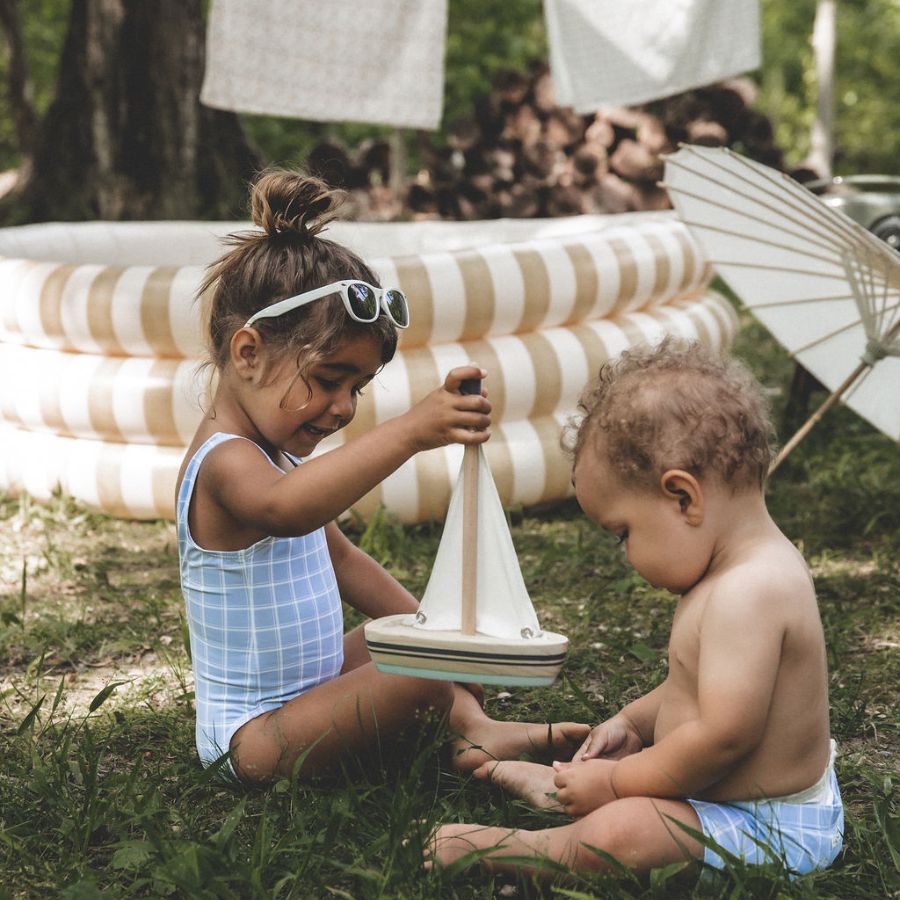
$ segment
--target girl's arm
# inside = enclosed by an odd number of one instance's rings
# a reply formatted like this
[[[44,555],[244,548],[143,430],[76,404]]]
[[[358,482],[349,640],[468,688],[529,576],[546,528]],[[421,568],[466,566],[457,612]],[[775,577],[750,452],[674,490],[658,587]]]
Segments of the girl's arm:
[[[372,619],[393,614],[416,612],[419,604],[413,595],[408,591],[379,564],[356,546],[344,535],[334,522],[324,527],[327,541],[337,578],[342,600]],[[481,685],[460,682],[459,685],[474,696],[482,708],[484,707],[484,692]]]
[[[286,474],[279,472],[247,441],[230,441],[211,451],[198,476],[200,486],[245,530],[255,530],[259,535],[292,536],[307,534],[335,519],[419,451],[454,443],[477,444],[489,439],[490,405],[484,396],[459,394],[462,380],[485,377],[486,373],[474,365],[452,369],[443,384],[404,414],[383,423],[334,450],[310,460]]]
[[[344,535],[336,524],[332,522],[325,526],[325,533],[342,600],[369,618],[373,618],[400,613],[408,613],[417,611],[418,603],[414,596],[373,559],[357,547]]]

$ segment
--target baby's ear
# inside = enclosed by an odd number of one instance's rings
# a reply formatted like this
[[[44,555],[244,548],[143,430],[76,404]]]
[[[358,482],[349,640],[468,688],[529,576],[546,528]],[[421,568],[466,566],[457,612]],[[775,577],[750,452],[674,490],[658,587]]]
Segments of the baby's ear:
[[[681,513],[689,525],[701,525],[704,517],[704,501],[702,489],[696,478],[688,472],[678,469],[672,469],[667,471],[661,476],[660,485],[665,496],[672,501],[677,502]]]

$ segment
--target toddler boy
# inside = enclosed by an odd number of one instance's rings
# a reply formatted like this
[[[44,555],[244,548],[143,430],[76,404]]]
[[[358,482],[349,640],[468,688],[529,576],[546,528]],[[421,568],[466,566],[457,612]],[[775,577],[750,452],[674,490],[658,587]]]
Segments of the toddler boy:
[[[532,858],[537,871],[545,858],[579,871],[609,870],[608,855],[634,870],[643,871],[688,859],[723,867],[719,847],[751,864],[779,860],[798,875],[829,866],[842,847],[843,809],[833,767],[834,745],[830,738],[825,644],[811,577],[800,554],[769,517],[764,498],[772,429],[760,388],[741,364],[669,339],[654,349],[633,349],[602,370],[580,399],[581,420],[570,428],[575,494],[585,514],[618,539],[629,563],[650,583],[678,595],[668,649],[669,670],[663,683],[593,729],[571,763],[491,762],[474,772],[538,807],[559,809],[573,819],[567,825],[534,831],[464,824],[442,825],[431,837],[425,856],[444,866],[475,850],[491,849],[479,862],[491,870],[522,868],[522,858]]]

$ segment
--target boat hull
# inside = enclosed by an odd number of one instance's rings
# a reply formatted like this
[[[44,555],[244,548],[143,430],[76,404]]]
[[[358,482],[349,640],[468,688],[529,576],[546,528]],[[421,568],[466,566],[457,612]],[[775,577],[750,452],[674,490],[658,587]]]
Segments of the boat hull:
[[[402,614],[375,619],[364,626],[369,653],[379,671],[432,679],[504,685],[540,686],[551,685],[558,675],[567,652],[568,640],[560,634],[545,632],[534,638],[510,639],[493,637],[482,634],[465,635],[458,631],[431,630],[417,626],[413,614]]]

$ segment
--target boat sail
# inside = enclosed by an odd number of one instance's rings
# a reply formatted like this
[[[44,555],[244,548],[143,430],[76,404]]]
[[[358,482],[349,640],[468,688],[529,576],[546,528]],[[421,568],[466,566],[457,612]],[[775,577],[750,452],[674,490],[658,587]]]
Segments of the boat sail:
[[[365,624],[365,632],[369,653],[380,671],[437,679],[508,685],[549,685],[556,679],[565,657],[569,641],[564,636],[542,630],[525,586],[503,508],[481,446],[466,446],[460,474],[452,493],[444,529],[429,581],[418,612],[384,617]]]

